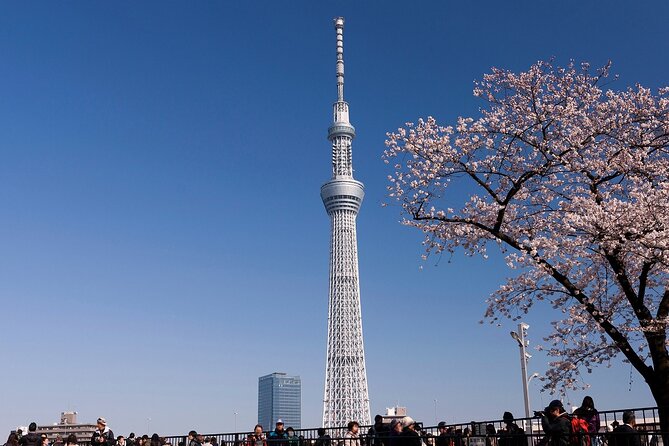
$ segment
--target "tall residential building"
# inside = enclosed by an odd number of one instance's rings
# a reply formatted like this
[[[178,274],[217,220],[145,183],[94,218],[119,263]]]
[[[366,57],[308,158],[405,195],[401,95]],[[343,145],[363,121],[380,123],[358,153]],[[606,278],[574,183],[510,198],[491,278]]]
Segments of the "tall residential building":
[[[331,222],[327,350],[323,419],[323,427],[343,427],[350,421],[358,421],[361,425],[370,424],[369,401],[364,352],[359,282],[356,225],[356,218],[364,196],[363,184],[353,178],[352,155],[352,142],[356,131],[349,121],[349,105],[344,101],[343,18],[335,18],[336,42],[336,57],[337,99],[333,108],[333,122],[328,131],[328,138],[332,145],[332,178],[321,187],[321,197]]]
[[[266,431],[272,430],[277,420],[280,419],[284,422],[286,428],[291,427],[297,429],[301,428],[301,380],[299,376],[289,376],[285,373],[274,372],[274,373],[260,377],[258,383],[258,424],[261,424]]]

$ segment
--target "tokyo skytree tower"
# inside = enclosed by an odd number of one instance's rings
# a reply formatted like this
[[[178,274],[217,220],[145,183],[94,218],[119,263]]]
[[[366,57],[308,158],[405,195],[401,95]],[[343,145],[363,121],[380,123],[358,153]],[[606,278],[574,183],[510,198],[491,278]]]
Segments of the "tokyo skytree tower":
[[[323,416],[323,427],[343,427],[350,421],[357,421],[363,425],[370,424],[370,414],[363,341],[359,280],[356,229],[356,218],[364,196],[364,188],[362,183],[353,179],[352,156],[351,148],[356,129],[349,123],[349,105],[344,101],[343,18],[335,18],[337,63],[336,61],[337,99],[333,108],[333,122],[328,131],[328,138],[332,144],[332,179],[321,186],[321,197],[331,222],[329,288],[328,329],[326,371]]]

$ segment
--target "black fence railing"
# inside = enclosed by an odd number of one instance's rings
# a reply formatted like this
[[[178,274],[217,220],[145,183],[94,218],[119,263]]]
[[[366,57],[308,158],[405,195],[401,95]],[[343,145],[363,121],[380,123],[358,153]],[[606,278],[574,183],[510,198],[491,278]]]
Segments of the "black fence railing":
[[[657,407],[602,411],[599,412],[601,426],[598,433],[590,435],[590,446],[621,446],[619,442],[615,442],[615,436],[612,431],[618,424],[622,425],[622,415],[624,411],[631,411],[635,413],[637,434],[640,446],[663,446],[659,417]],[[501,420],[494,420],[447,424],[446,428],[453,441],[447,446],[498,446],[499,440],[504,436],[506,424]],[[330,446],[377,446],[378,444],[368,433],[369,426],[361,426],[359,441],[353,442],[344,439],[345,427],[327,429],[326,433],[330,436]],[[540,418],[519,418],[514,422],[526,432],[528,446],[543,446],[545,441]],[[248,444],[248,437],[252,432],[207,434],[202,436],[212,439],[212,443],[221,446],[256,446]],[[315,446],[318,437],[317,428],[295,429],[295,436],[287,441],[287,446]],[[439,434],[438,426],[421,426],[419,433],[422,443],[426,446],[438,446],[437,438]],[[166,443],[172,446],[188,446],[187,436],[164,436]],[[268,437],[267,446],[272,446],[272,441]],[[265,435],[270,434],[266,430]]]

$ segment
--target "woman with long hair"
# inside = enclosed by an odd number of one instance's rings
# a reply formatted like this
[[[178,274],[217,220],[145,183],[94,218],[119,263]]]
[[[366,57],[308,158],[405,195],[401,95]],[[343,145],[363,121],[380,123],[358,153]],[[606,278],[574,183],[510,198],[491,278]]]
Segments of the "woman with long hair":
[[[5,445],[6,446],[19,446],[19,441],[18,436],[15,432],[11,432],[13,433],[10,433],[7,441]]]
[[[600,419],[598,411],[595,407],[593,398],[590,396],[585,396],[580,407],[575,410],[573,414],[575,416],[586,421],[588,425],[588,430],[591,440],[591,446],[599,446],[599,439],[598,434],[600,427]]]

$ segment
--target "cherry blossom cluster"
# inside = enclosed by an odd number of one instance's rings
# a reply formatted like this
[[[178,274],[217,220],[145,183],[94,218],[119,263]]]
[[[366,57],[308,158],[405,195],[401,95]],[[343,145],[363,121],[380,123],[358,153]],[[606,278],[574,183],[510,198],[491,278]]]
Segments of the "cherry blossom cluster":
[[[519,319],[538,302],[546,302],[561,314],[543,348],[555,359],[543,379],[547,389],[582,387],[581,371],[590,372],[595,365],[608,365],[620,353],[645,377],[651,376],[656,353],[667,356],[667,330],[669,319],[669,87],[654,92],[639,85],[619,92],[609,88],[609,65],[593,72],[587,64],[556,67],[550,62],[538,62],[521,74],[495,68],[475,85],[474,95],[485,102],[479,117],[461,117],[452,126],[441,126],[432,116],[389,133],[383,158],[393,171],[388,177],[390,199],[400,204],[405,224],[422,230],[427,256],[460,249],[469,255],[485,255],[490,243],[502,249],[514,274],[489,298],[486,317],[493,324],[502,318]]]

